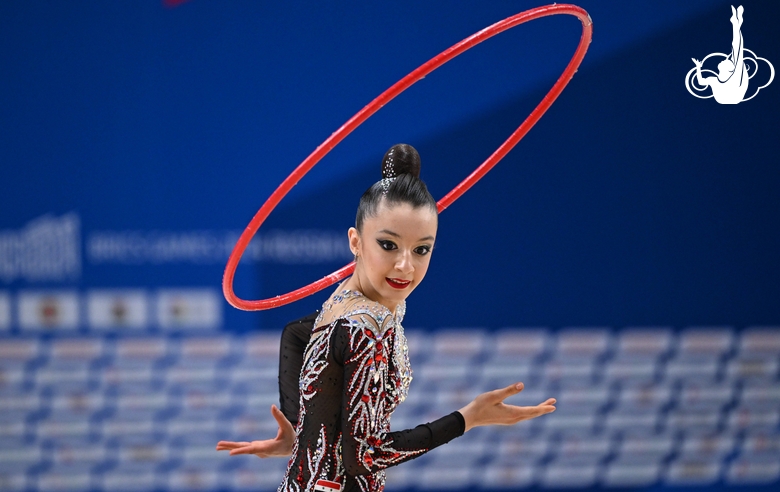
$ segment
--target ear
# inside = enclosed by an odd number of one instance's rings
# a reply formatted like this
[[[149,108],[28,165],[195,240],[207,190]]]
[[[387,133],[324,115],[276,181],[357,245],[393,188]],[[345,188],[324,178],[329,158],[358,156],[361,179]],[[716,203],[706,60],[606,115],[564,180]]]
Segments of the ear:
[[[359,233],[355,227],[351,227],[348,231],[349,246],[351,251],[354,255],[359,255],[359,251],[361,246],[360,236]]]

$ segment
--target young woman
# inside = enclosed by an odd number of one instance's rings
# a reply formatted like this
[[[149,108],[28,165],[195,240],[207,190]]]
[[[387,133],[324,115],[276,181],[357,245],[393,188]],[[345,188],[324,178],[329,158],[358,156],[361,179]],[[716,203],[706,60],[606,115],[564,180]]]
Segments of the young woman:
[[[277,438],[251,442],[220,441],[216,450],[230,450],[230,454],[254,454],[260,457],[292,456],[279,492],[349,491],[372,492],[384,490],[384,469],[414,458],[461,435],[473,427],[488,425],[509,425],[552,412],[556,401],[551,398],[536,406],[522,407],[503,404],[503,399],[522,391],[522,382],[483,394],[461,409],[430,423],[408,430],[390,432],[390,417],[394,409],[406,398],[412,376],[402,322],[405,312],[405,300],[423,279],[427,271],[436,236],[438,220],[436,203],[419,177],[420,167],[419,155],[413,147],[401,143],[391,148],[383,159],[382,178],[363,194],[358,208],[355,227],[348,230],[349,245],[356,259],[356,270],[330,297],[319,312],[289,324],[282,335],[279,376],[282,410],[273,406],[271,412],[279,424]]]

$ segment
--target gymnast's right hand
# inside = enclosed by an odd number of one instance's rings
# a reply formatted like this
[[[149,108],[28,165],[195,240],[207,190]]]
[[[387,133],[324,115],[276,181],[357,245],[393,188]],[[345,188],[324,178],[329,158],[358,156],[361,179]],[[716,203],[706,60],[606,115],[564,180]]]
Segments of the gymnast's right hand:
[[[261,458],[276,457],[289,457],[292,451],[293,444],[295,437],[295,431],[291,424],[276,406],[272,404],[271,413],[279,425],[279,429],[275,438],[261,441],[243,442],[221,441],[216,446],[216,451],[229,450],[229,455],[249,454],[253,454]]]
[[[554,411],[556,400],[552,397],[535,406],[520,406],[508,405],[504,403],[505,399],[520,392],[524,387],[523,383],[517,383],[504,388],[484,393],[478,396],[471,402],[459,410],[464,419],[466,431],[474,427],[489,425],[513,425],[519,421],[531,419]]]

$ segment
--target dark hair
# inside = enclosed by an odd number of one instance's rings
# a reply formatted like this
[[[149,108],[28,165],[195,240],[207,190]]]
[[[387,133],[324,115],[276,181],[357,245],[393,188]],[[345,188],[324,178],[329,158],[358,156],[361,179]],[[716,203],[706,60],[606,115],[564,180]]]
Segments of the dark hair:
[[[382,179],[371,186],[361,197],[356,216],[356,230],[361,231],[365,218],[375,216],[382,200],[384,200],[389,204],[407,203],[415,209],[426,206],[437,212],[436,202],[428,190],[424,182],[419,178],[421,165],[419,154],[410,144],[396,144],[387,151],[382,161]]]

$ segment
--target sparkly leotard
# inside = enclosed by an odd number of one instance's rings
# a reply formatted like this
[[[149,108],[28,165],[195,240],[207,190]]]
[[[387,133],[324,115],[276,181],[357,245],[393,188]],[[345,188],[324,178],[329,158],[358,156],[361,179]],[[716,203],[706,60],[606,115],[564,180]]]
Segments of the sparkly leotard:
[[[343,492],[378,492],[383,490],[385,481],[384,469],[416,457],[463,434],[465,423],[459,411],[410,430],[390,432],[390,414],[406,397],[412,377],[406,341],[401,323],[405,310],[405,303],[400,304],[395,313],[355,291],[341,290],[327,301],[315,320],[313,315],[289,324],[283,333],[280,361],[280,387],[282,411],[296,426],[296,438],[288,468],[278,492],[306,492],[320,490],[339,490]]]

